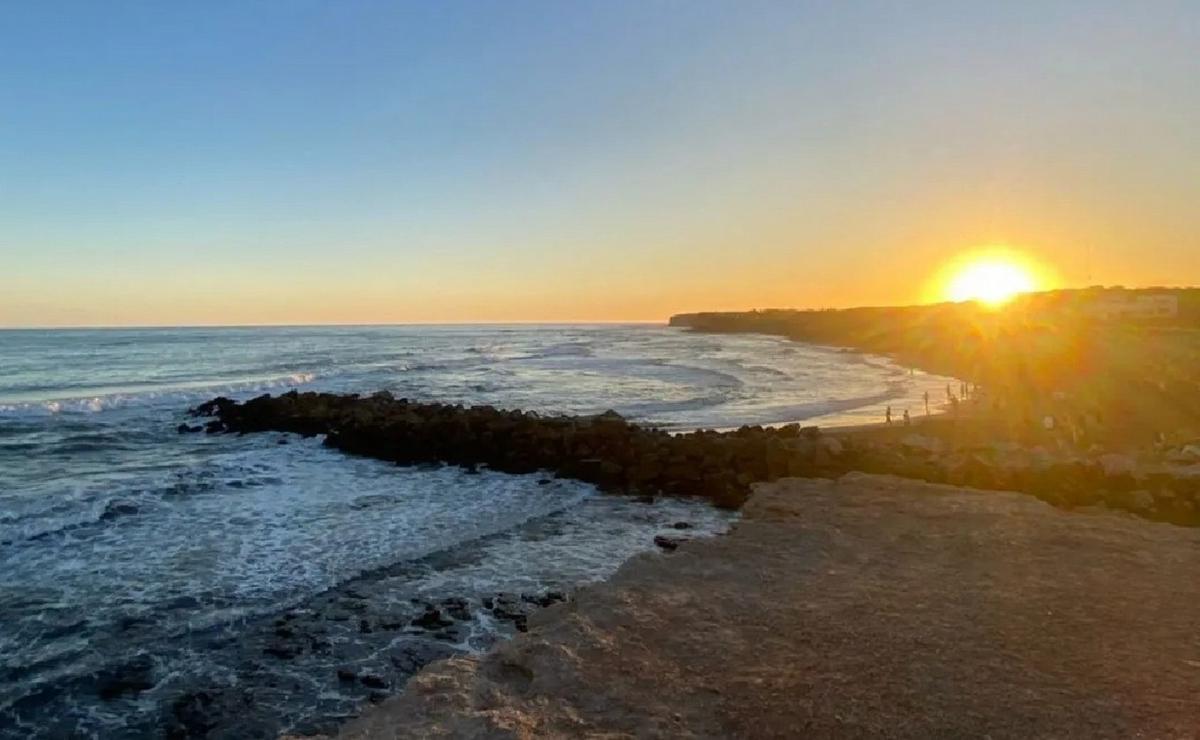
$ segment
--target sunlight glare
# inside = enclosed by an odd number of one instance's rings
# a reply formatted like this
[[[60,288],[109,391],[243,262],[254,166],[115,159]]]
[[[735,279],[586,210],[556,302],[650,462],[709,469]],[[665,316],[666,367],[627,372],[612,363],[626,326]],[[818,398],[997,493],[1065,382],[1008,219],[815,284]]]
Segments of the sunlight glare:
[[[1029,292],[1035,289],[1036,282],[1031,272],[1016,261],[993,257],[988,257],[969,262],[950,278],[946,287],[946,297],[952,301],[966,301],[975,300],[992,307],[1002,305],[1021,293]]]

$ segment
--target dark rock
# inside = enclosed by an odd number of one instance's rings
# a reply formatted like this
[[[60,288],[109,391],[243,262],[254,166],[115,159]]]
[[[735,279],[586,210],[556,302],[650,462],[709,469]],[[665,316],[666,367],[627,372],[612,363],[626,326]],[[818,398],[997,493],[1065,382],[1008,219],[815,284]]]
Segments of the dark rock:
[[[129,694],[135,694],[152,688],[155,684],[152,677],[154,666],[150,656],[140,655],[130,661],[118,666],[100,671],[96,676],[96,690],[101,699],[108,701]]]
[[[654,544],[665,551],[675,551],[679,546],[681,540],[661,535],[659,535],[654,538]]]
[[[454,650],[446,646],[437,645],[424,641],[413,641],[403,646],[389,657],[394,667],[405,675],[414,674],[426,665],[432,662],[454,654]]]
[[[336,673],[339,681],[346,682],[353,682],[357,680],[358,676],[352,669],[343,667],[338,669]]]
[[[430,630],[436,630],[452,625],[453,621],[445,617],[440,610],[434,607],[429,607],[419,616],[413,619],[410,624],[415,627]]]
[[[544,608],[554,603],[565,600],[565,595],[560,592],[554,591],[549,591],[542,594],[523,594],[521,598],[525,602]]]
[[[691,529],[693,525],[687,522],[680,521],[675,523],[671,525],[673,529],[680,530],[684,530]]]
[[[365,687],[379,689],[388,688],[389,684],[387,680],[377,675],[371,674],[364,674],[359,677],[359,680]]]
[[[174,720],[168,730],[168,736],[174,738],[204,737],[219,724],[219,720],[211,713],[218,696],[206,691],[196,691],[181,696],[172,703],[171,710]]]
[[[378,691],[372,691],[368,697],[368,701],[374,704],[380,703],[384,701],[388,698],[388,694]]]
[[[115,500],[108,503],[100,517],[100,521],[110,521],[122,516],[138,513],[139,507],[136,503],[122,500]]]
[[[471,619],[470,607],[465,599],[454,597],[442,600],[441,604],[447,616],[453,619],[463,621]]]

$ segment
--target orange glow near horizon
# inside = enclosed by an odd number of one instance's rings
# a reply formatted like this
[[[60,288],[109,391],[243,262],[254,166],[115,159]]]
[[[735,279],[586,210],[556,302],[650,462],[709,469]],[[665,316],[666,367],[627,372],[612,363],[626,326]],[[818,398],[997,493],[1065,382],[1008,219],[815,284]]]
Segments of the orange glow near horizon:
[[[934,290],[937,298],[956,302],[977,301],[989,307],[998,307],[1007,303],[1020,294],[1051,288],[1053,282],[1045,270],[1020,253],[1005,249],[993,249],[961,257],[945,268],[936,283]]]

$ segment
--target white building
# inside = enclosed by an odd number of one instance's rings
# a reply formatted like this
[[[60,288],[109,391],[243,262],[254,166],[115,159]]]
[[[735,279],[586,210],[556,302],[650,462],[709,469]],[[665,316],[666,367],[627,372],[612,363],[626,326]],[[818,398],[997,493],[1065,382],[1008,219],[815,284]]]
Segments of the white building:
[[[1169,294],[1139,294],[1131,296],[1120,296],[1108,295],[1097,300],[1087,307],[1088,312],[1099,318],[1105,319],[1124,318],[1147,319],[1168,319],[1177,317],[1179,313],[1179,302],[1177,296]]]

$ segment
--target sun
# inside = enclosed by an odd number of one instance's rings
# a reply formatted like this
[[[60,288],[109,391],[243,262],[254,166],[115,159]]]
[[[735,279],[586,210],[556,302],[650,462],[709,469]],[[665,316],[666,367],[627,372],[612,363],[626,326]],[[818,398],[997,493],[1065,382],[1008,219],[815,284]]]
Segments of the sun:
[[[1038,282],[1033,270],[1017,259],[1001,255],[977,256],[966,261],[949,277],[944,287],[945,298],[954,301],[977,301],[991,307],[1001,306],[1020,294],[1035,290]]]

